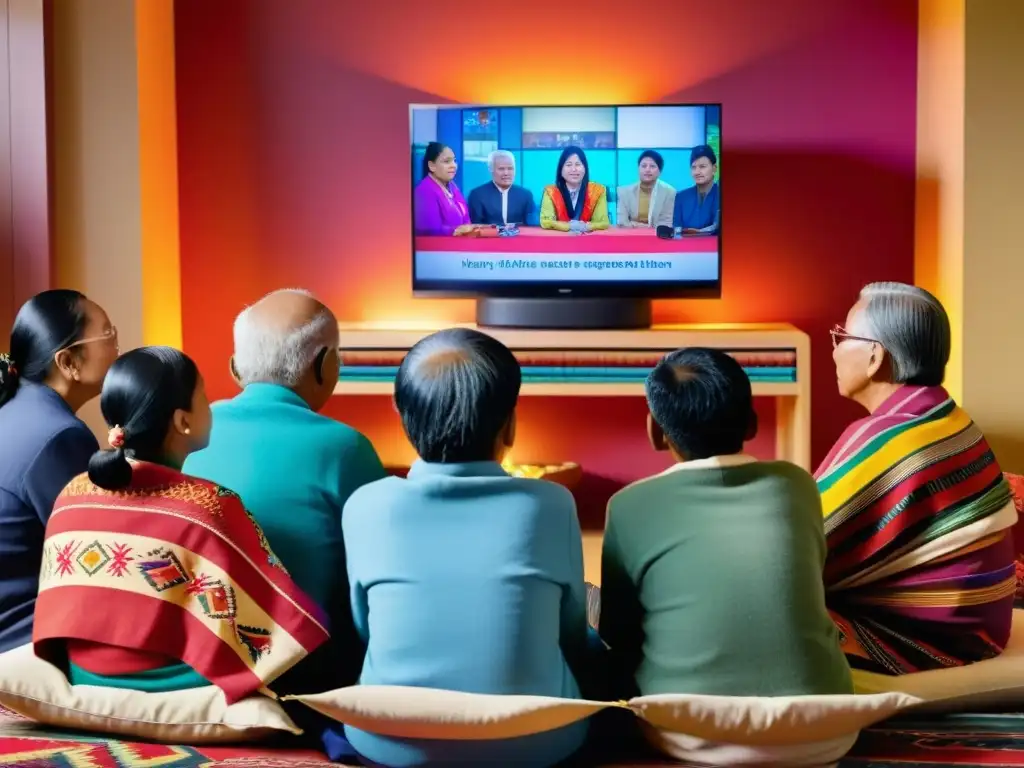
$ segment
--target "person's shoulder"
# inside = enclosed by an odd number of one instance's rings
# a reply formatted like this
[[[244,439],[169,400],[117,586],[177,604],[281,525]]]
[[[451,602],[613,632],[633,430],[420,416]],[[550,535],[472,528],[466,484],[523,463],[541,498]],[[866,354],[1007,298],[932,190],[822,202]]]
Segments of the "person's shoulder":
[[[21,423],[34,425],[32,431],[40,441],[44,442],[62,433],[78,430],[91,433],[88,427],[67,407],[58,394],[45,385],[28,382],[20,384],[13,398],[0,411],[4,418],[6,425],[21,431]]]
[[[523,478],[512,478],[519,487],[533,493],[546,505],[575,511],[575,499],[570,490],[564,486],[548,480]]]
[[[744,466],[764,476],[777,477],[796,487],[812,493],[817,494],[817,486],[813,476],[805,469],[791,462],[783,460],[770,460],[768,461],[758,461]]]
[[[318,439],[323,443],[329,443],[334,449],[345,451],[372,449],[372,443],[365,435],[353,427],[345,423],[321,414],[312,414],[316,417],[310,421],[316,425]]]
[[[408,482],[402,478],[391,475],[363,485],[353,491],[344,504],[343,517],[343,524],[358,524],[358,521],[366,517],[376,517],[385,506],[385,502],[410,492],[410,487]]]
[[[190,475],[184,475],[189,483],[203,487],[214,494],[220,501],[222,505],[235,505],[244,506],[241,496],[234,490],[218,483],[194,476]]]
[[[77,498],[83,496],[100,494],[104,493],[93,484],[89,477],[88,472],[81,472],[70,479],[60,492],[55,500],[55,507],[68,502],[68,500]]]
[[[617,192],[619,196],[629,193],[633,191],[639,186],[639,182],[634,182],[634,183],[623,185],[617,187]]]
[[[274,408],[268,408],[268,404],[264,402],[245,397],[243,392],[233,397],[214,401],[210,406],[215,422],[223,423],[228,421],[235,425],[250,426],[263,428],[269,418],[268,413],[278,414],[277,403],[273,404]],[[306,411],[309,409],[295,407],[295,411]]]
[[[604,194],[607,192],[607,188],[605,185],[598,182],[591,181],[589,184],[591,190],[597,194]]]
[[[222,511],[230,511],[247,510],[240,494],[233,489],[214,481],[186,472],[180,472],[156,465],[146,464],[136,468],[136,473],[145,472],[139,478],[141,483],[158,487],[162,486],[169,487],[173,497],[186,498],[208,510],[213,503]]]
[[[671,185],[663,181],[658,180],[659,185],[664,193],[675,195],[678,191]]]
[[[518,496],[529,495],[533,501],[531,514],[536,516],[538,520],[544,521],[555,530],[577,515],[575,499],[571,491],[564,486],[547,480],[515,477],[511,477],[501,482],[507,483],[507,490]]]
[[[73,456],[89,456],[94,452],[99,450],[99,443],[90,428],[74,415],[66,418],[60,418],[48,426],[47,430],[42,437],[35,457],[46,456],[45,460],[50,461],[56,454],[62,459],[69,459]]]
[[[764,482],[770,483],[776,497],[784,497],[791,500],[792,506],[815,511],[815,516],[820,516],[821,497],[816,480],[808,471],[790,462],[782,460],[771,461],[761,461],[741,467],[743,471],[755,473],[758,478]]]
[[[227,414],[239,409],[240,405],[239,405],[237,396],[234,398],[229,398],[216,401],[211,403],[210,407],[213,414],[215,415],[219,413],[223,414]]]
[[[467,195],[468,199],[473,199],[483,195],[486,191],[486,187],[490,184],[490,182],[483,184],[479,185],[471,189]]]
[[[653,495],[661,493],[666,484],[671,484],[671,475],[667,473],[660,473],[637,480],[627,485],[611,496],[608,506],[609,516],[616,510],[628,508],[649,508],[649,504],[645,501]]]
[[[513,184],[510,190],[510,195],[518,199],[522,202],[528,202],[532,204],[534,201],[534,196],[532,191],[528,188],[521,185]]]
[[[94,434],[87,424],[76,416],[71,415],[67,419],[63,419],[54,425],[52,439],[75,440],[82,440],[94,444],[98,447],[98,443]]]

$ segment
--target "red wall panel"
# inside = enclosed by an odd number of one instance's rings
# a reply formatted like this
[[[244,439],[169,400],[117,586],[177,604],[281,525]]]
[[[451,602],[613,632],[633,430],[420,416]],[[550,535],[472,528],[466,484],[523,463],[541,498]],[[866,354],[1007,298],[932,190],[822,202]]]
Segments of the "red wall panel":
[[[580,8],[530,0],[511,6],[456,0],[380,4],[303,0],[180,0],[175,4],[179,136],[182,308],[185,349],[198,360],[216,397],[234,393],[228,374],[232,320],[243,305],[280,286],[308,286],[329,303],[342,320],[429,319],[471,320],[470,302],[412,300],[410,282],[407,107],[412,102],[574,103],[716,101],[723,102],[724,286],[720,301],[658,301],[654,310],[658,321],[790,321],[811,333],[813,341],[813,453],[818,460],[857,410],[836,395],[827,328],[843,318],[863,283],[877,279],[913,280],[917,28],[913,0],[721,0],[717,3],[653,0],[630,9],[618,2],[591,2]],[[664,459],[645,450],[641,401],[529,401],[522,404],[523,436],[517,459],[579,460],[595,476],[621,482],[664,467]],[[393,462],[409,456],[387,399],[336,399],[328,411],[361,427]],[[771,453],[771,404],[765,406],[763,436],[754,451]]]

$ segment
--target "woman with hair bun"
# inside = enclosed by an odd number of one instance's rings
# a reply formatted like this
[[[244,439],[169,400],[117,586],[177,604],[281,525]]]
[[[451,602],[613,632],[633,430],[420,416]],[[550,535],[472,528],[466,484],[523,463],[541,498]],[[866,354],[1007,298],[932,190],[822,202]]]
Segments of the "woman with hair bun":
[[[45,527],[57,496],[71,478],[85,471],[90,457],[98,448],[94,435],[75,414],[85,403],[99,395],[104,376],[118,354],[117,333],[103,309],[75,290],[49,290],[32,297],[19,309],[12,328],[8,352],[0,352],[0,478],[0,653],[30,643]]]
[[[145,347],[129,352],[114,363],[104,380],[100,405],[109,428],[109,449],[96,452],[89,462],[87,473],[73,479],[59,496],[47,526],[36,611],[34,639],[38,656],[67,660],[71,683],[160,692],[216,684],[232,703],[266,686],[328,639],[326,624],[318,607],[295,585],[235,493],[179,471],[188,455],[207,446],[213,416],[196,363],[181,352],[167,347]]]

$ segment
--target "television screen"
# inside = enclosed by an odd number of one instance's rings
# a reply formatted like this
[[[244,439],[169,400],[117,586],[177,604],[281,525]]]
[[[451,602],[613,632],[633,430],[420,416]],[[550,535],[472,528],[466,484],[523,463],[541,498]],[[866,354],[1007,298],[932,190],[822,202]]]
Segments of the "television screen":
[[[721,271],[720,104],[633,106],[520,106],[415,105],[411,107],[413,287],[417,293],[488,296],[642,296],[718,295]]]

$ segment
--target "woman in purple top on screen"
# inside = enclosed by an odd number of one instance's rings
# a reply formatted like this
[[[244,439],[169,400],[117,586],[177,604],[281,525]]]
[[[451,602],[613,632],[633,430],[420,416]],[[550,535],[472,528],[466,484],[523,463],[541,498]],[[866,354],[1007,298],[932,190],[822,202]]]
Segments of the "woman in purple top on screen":
[[[414,207],[415,231],[417,235],[465,235],[473,230],[466,201],[454,181],[457,169],[454,152],[450,147],[438,142],[431,142],[427,145],[423,161],[423,178],[414,191]]]

